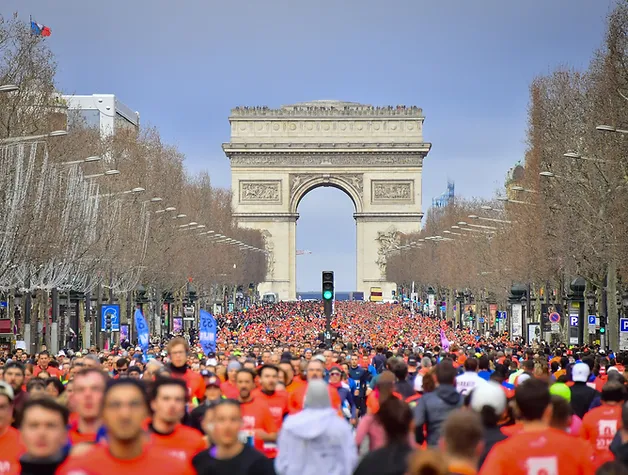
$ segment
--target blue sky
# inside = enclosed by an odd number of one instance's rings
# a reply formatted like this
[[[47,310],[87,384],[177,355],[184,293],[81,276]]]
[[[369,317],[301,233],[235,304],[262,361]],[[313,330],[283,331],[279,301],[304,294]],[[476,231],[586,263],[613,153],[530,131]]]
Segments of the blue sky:
[[[1,0],[0,11],[4,16],[15,11],[27,22],[29,15],[53,29],[48,41],[58,60],[58,87],[67,94],[113,93],[141,114],[143,123],[157,126],[167,142],[177,145],[187,157],[186,166],[191,171],[209,169],[215,185],[230,187],[229,163],[221,151],[221,144],[229,139],[228,111],[236,105],[279,105],[318,99],[336,99],[381,105],[419,105],[426,115],[424,137],[434,145],[424,164],[423,205],[425,211],[433,197],[445,190],[447,178],[455,181],[457,195],[489,197],[500,186],[509,167],[524,155],[528,85],[533,78],[562,64],[583,69],[603,39],[605,18],[615,1],[611,0],[376,0],[293,1],[135,0],[99,2],[87,0]],[[298,290],[320,289],[320,270],[335,269],[338,290],[352,290],[355,285],[355,230],[352,201],[336,189],[318,188],[304,198],[299,208],[298,248],[311,250],[313,254],[299,257]],[[319,224],[326,215],[334,232],[326,232]]]

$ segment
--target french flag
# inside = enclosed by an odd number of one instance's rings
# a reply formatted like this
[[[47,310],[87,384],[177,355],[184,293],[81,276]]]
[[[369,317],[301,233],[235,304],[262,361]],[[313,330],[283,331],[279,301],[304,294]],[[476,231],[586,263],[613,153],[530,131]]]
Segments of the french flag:
[[[43,25],[31,20],[31,31],[33,35],[38,36],[47,37],[51,36],[51,29],[47,26]]]

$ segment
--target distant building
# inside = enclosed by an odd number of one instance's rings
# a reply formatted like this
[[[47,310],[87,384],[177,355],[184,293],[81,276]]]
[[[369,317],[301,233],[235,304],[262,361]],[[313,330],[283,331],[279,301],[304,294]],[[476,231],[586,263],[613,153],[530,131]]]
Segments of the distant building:
[[[115,95],[111,94],[95,94],[91,95],[64,95],[63,99],[67,102],[69,121],[69,127],[72,128],[72,122],[76,120],[82,120],[89,127],[100,127],[101,137],[106,137],[111,135],[120,130],[139,130],[140,120],[140,114],[129,107],[117,99]]]
[[[448,181],[447,187],[447,191],[438,196],[432,199],[432,207],[438,208],[442,208],[453,202],[455,197],[454,188],[454,182]]]

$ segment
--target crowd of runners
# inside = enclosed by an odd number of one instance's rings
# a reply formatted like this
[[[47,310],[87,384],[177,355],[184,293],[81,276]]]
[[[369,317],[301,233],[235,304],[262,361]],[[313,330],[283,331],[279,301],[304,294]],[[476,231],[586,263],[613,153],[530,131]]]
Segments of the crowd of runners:
[[[627,355],[589,347],[549,346],[541,342],[528,345],[497,334],[478,335],[436,318],[411,313],[398,304],[338,303],[333,321],[334,341],[328,346],[322,335],[325,325],[318,302],[294,302],[258,307],[218,317],[216,352],[205,354],[192,332],[152,342],[147,354],[127,341],[107,351],[94,347],[75,352],[28,354],[19,349],[0,355],[0,474],[30,474],[95,475],[121,473],[147,474],[252,475],[368,475],[487,474],[491,475],[628,474]]]

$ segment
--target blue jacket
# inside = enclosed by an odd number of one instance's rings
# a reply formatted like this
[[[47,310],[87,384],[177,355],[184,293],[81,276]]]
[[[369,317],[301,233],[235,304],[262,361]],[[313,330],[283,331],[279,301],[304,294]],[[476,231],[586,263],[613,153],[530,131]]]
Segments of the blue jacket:
[[[351,389],[348,387],[342,386],[337,389],[340,398],[341,404],[341,408],[346,418],[356,418],[356,407],[352,393]],[[350,417],[347,417],[347,413],[348,413]]]
[[[349,367],[349,378],[353,379],[356,384],[356,388],[359,392],[359,397],[362,398],[366,397],[366,391],[368,383],[371,379],[371,374],[366,370],[359,366],[355,368]]]

